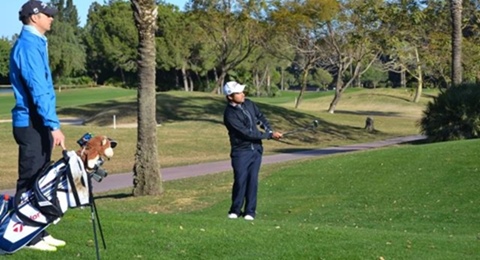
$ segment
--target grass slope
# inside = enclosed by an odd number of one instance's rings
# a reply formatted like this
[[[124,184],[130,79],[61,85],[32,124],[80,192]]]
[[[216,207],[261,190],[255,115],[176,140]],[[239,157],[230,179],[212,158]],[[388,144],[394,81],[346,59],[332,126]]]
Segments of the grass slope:
[[[105,233],[108,249],[101,252],[103,259],[393,259],[479,259],[480,245],[480,214],[478,190],[480,183],[477,158],[480,154],[480,140],[472,140],[423,145],[414,145],[346,154],[263,167],[260,184],[258,214],[254,222],[226,219],[230,196],[231,174],[224,173],[169,182],[165,183],[166,193],[160,197],[130,197],[127,191],[115,191],[97,197],[97,205]],[[94,252],[89,210],[69,210],[59,224],[48,229],[57,237],[67,239],[68,245],[54,254],[21,250],[8,259],[94,259]]]

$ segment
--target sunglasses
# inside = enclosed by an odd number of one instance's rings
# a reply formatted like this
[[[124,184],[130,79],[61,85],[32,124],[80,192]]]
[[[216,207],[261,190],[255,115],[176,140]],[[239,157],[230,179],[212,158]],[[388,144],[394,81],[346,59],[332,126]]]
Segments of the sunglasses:
[[[53,18],[54,16],[44,13],[41,13],[44,15],[48,17],[49,18]]]

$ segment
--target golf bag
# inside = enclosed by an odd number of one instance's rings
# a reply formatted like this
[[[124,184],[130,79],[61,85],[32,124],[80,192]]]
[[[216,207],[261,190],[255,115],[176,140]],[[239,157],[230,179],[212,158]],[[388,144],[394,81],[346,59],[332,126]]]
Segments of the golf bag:
[[[22,248],[52,223],[56,224],[61,218],[68,208],[75,208],[90,205],[92,202],[91,189],[92,187],[90,179],[84,167],[84,164],[75,151],[69,151],[64,153],[63,158],[49,165],[44,168],[31,189],[21,194],[16,194],[15,199],[10,199],[0,211],[0,254],[13,253]]]

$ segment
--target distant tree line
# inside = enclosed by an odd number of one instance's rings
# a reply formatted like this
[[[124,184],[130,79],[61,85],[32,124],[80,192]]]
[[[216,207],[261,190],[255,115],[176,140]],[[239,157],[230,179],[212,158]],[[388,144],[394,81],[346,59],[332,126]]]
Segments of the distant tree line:
[[[343,92],[349,87],[412,87],[416,94],[412,101],[418,101],[422,89],[426,87],[446,88],[452,84],[452,35],[455,28],[461,28],[463,78],[464,82],[477,82],[480,78],[480,61],[479,1],[454,1],[461,5],[461,27],[452,27],[453,20],[449,1],[397,0],[299,0],[209,0],[190,0],[182,11],[176,6],[157,0],[158,12],[156,39],[156,90],[207,91],[220,94],[221,87],[226,80],[234,79],[248,84],[250,93],[257,95],[274,95],[277,90],[296,86],[300,91],[299,103],[303,92],[309,89],[335,89],[337,95],[328,108],[332,113]],[[129,87],[137,87],[137,55],[138,35],[129,1],[111,0],[103,4],[93,3],[89,9],[86,24],[81,28],[77,10],[72,0],[53,0],[49,2],[60,10],[48,35],[51,67],[56,84],[92,85],[107,84]],[[11,47],[17,36],[0,39],[0,84],[8,84],[8,55]]]

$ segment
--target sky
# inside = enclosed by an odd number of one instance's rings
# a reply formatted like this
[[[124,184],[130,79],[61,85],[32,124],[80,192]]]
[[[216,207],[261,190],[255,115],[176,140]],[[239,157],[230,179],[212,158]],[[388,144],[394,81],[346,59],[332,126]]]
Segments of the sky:
[[[18,12],[20,8],[27,0],[0,0],[2,3],[2,15],[0,15],[0,37],[5,37],[9,38],[15,34],[20,32],[22,25],[18,18]],[[96,2],[104,5],[105,0],[73,0],[73,3],[76,7],[79,15],[80,21],[80,25],[85,26],[88,10],[92,2]],[[164,2],[176,5],[182,10],[187,0],[165,0]],[[49,2],[49,0],[44,0],[44,2]]]

